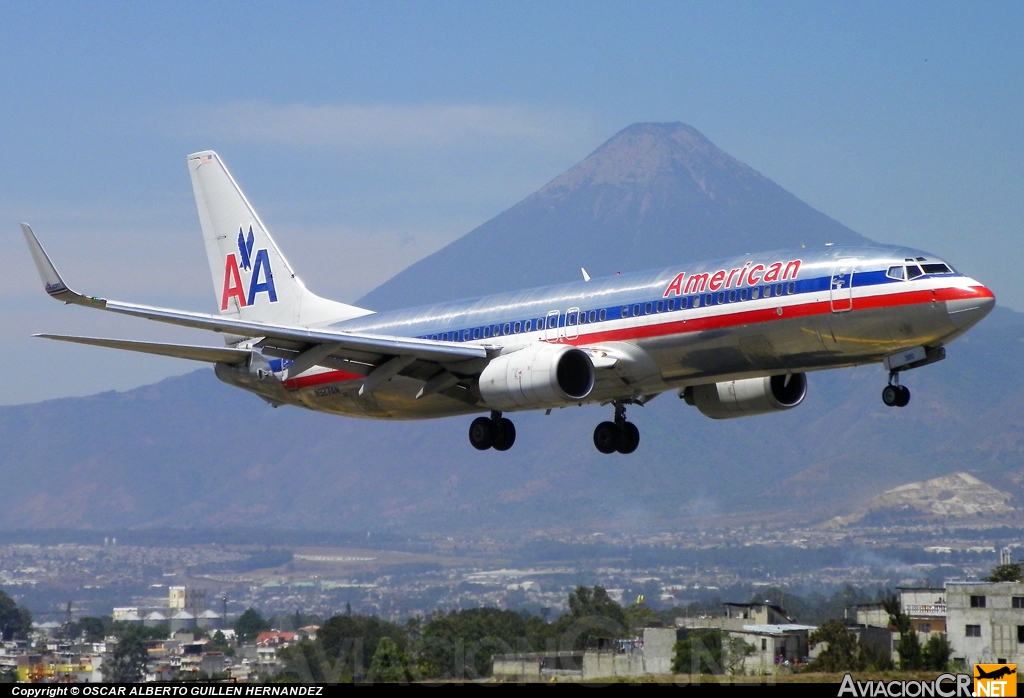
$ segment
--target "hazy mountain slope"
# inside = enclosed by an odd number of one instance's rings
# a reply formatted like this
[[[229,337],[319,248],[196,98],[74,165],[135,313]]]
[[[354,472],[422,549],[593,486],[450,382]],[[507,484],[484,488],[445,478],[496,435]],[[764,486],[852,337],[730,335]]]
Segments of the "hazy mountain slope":
[[[439,251],[415,263],[361,299],[358,304],[375,309],[388,309],[578,279],[581,265],[595,276],[764,250],[835,243],[863,244],[868,240],[796,198],[770,180],[717,148],[695,129],[684,124],[639,123],[625,128],[577,165],[519,203]]]
[[[517,415],[519,441],[510,453],[476,452],[466,442],[467,418],[390,424],[332,417],[292,408],[272,409],[254,397],[222,385],[206,370],[127,392],[0,408],[0,526],[270,525],[287,527],[458,532],[471,529],[661,529],[707,514],[747,511],[820,520],[856,509],[874,495],[900,484],[969,469],[987,482],[1008,482],[1024,467],[1024,315],[1001,310],[964,339],[951,346],[949,360],[905,375],[915,394],[910,408],[886,409],[878,398],[885,376],[877,366],[813,374],[807,404],[787,413],[721,422],[706,419],[671,393],[629,413],[644,433],[639,451],[631,457],[599,455],[589,442],[594,424],[610,415],[610,408],[590,407]]]

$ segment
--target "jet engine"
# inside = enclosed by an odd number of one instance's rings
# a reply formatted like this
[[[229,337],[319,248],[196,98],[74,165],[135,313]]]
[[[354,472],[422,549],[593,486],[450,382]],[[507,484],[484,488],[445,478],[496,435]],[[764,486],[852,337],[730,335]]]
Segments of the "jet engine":
[[[806,396],[807,386],[806,373],[791,374],[731,381],[687,387],[680,395],[689,405],[696,406],[701,413],[713,419],[726,419],[761,414],[790,409],[800,404]]]
[[[512,411],[517,409],[561,406],[584,400],[591,392],[595,382],[595,368],[590,358],[585,352],[570,346],[540,343],[492,359],[479,377],[479,388],[482,397],[488,406],[495,410]]]

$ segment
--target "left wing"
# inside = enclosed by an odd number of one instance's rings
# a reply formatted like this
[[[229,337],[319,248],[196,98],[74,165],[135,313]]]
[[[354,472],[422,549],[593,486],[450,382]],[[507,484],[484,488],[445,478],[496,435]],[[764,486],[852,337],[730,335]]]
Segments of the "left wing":
[[[46,291],[51,297],[64,302],[191,328],[208,330],[238,337],[248,346],[261,349],[265,355],[292,360],[289,378],[319,365],[334,368],[345,366],[354,373],[367,376],[367,383],[378,383],[399,374],[412,376],[428,383],[440,377],[439,383],[451,383],[449,376],[466,377],[477,375],[500,348],[474,344],[437,341],[395,336],[365,334],[236,320],[220,316],[127,303],[82,295],[67,286],[29,226],[23,223],[22,230]],[[89,338],[43,335],[53,339],[207,361],[221,355],[229,359],[226,363],[239,363],[239,354],[218,354],[215,348],[204,354],[206,348]],[[227,348],[230,352],[241,351],[249,355],[248,350]]]

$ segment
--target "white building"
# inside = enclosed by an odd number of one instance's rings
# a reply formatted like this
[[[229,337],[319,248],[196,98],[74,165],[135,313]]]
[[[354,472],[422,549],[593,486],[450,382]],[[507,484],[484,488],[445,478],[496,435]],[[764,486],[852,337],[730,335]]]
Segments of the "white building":
[[[946,633],[953,650],[952,658],[962,660],[969,667],[977,663],[1011,663],[1024,664],[1024,582],[946,582]]]

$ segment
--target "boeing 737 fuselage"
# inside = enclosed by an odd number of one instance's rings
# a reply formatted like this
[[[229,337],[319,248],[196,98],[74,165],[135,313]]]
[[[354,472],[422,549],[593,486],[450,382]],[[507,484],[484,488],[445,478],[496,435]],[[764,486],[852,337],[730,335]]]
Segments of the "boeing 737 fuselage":
[[[722,419],[790,409],[804,401],[809,371],[882,362],[890,375],[881,397],[887,406],[907,406],[911,393],[899,381],[900,372],[945,358],[945,345],[981,320],[995,306],[992,291],[927,252],[892,246],[836,247],[769,252],[460,301],[379,313],[320,298],[305,289],[218,156],[208,150],[188,158],[219,314],[213,315],[137,305],[84,296],[68,289],[28,225],[21,226],[48,293],[57,300],[224,334],[226,347],[209,347],[42,334],[51,339],[210,362],[221,380],[256,394],[275,406],[288,404],[348,416],[390,419],[418,419],[489,412],[473,421],[468,434],[474,448],[506,450],[515,442],[515,428],[505,413],[597,403],[614,405],[614,419],[598,424],[592,440],[602,453],[632,453],[639,444],[639,430],[625,418],[625,408],[672,390],[708,417]]]

